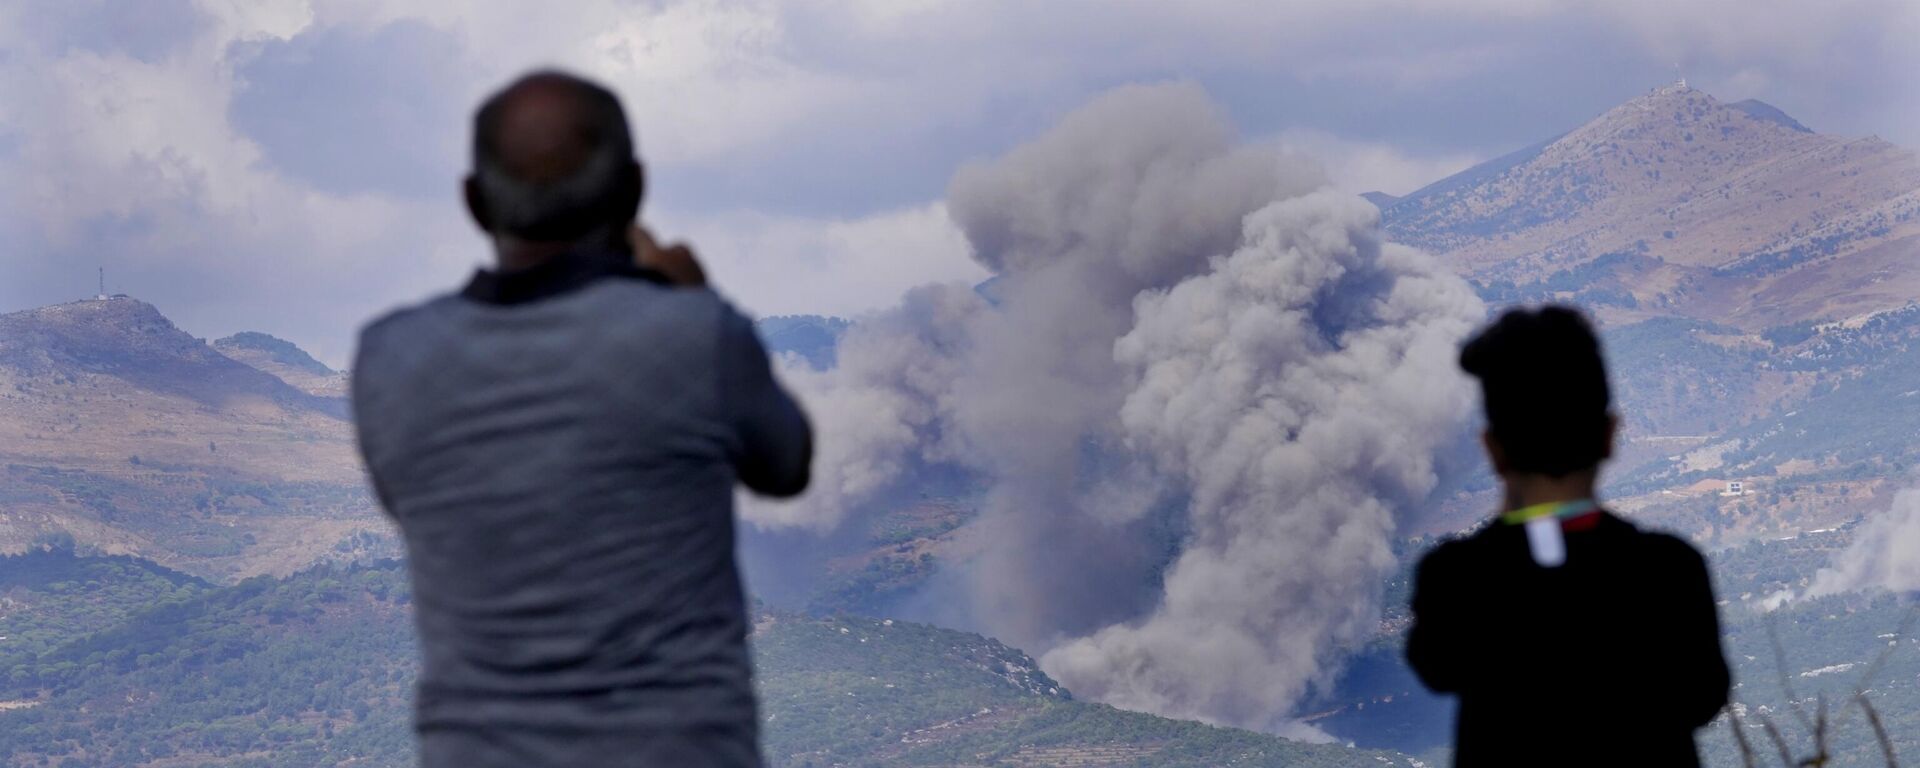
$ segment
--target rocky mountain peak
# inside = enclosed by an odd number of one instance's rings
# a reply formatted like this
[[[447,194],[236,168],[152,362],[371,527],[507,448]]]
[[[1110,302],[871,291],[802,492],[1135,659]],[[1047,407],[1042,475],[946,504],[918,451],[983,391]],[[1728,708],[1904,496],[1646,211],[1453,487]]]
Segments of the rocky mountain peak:
[[[1725,104],[1704,91],[1676,84],[1636,96],[1561,136],[1458,173],[1387,206],[1382,215],[1392,238],[1440,254],[1492,289],[1489,297],[1503,301],[1552,296],[1597,304],[1629,313],[1672,313],[1752,328],[1818,318],[1846,317],[1900,306],[1920,289],[1920,273],[1897,269],[1920,247],[1920,157],[1876,138],[1846,138],[1814,133],[1783,112],[1759,101]]]
[[[216,409],[241,398],[263,399],[292,409],[344,413],[337,404],[322,401],[268,373],[227,357],[210,345],[178,328],[153,305],[131,298],[117,297],[65,303],[0,315],[0,366],[18,377],[69,380],[82,375],[104,375],[124,381],[138,389],[188,399]]]

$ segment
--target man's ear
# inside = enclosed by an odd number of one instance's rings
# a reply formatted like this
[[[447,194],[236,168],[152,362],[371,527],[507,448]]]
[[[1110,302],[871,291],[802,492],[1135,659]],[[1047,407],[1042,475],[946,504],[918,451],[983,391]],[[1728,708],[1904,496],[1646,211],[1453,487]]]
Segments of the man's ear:
[[[484,194],[475,175],[468,175],[463,182],[463,197],[470,216],[476,225],[484,232],[492,234],[493,230]]]
[[[1504,453],[1504,449],[1488,429],[1481,432],[1481,441],[1495,476],[1503,476],[1507,474],[1507,458]]]
[[[1606,440],[1601,453],[1601,460],[1612,459],[1617,441],[1620,422],[1618,415],[1610,412],[1607,416]]]

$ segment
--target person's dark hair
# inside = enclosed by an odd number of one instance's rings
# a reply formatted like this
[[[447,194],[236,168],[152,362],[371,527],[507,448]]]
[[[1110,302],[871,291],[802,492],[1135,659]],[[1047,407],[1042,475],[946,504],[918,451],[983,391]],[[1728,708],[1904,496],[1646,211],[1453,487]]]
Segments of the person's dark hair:
[[[1489,431],[1501,446],[1510,470],[1559,477],[1596,466],[1607,454],[1611,413],[1611,398],[1599,340],[1582,313],[1566,306],[1548,305],[1534,309],[1521,308],[1508,311],[1466,343],[1459,358],[1460,367],[1481,383]]]
[[[610,90],[569,73],[542,71],[526,75],[487,99],[475,116],[472,151],[475,214],[485,229],[535,241],[571,241],[633,218],[642,196],[630,128],[617,97]]]

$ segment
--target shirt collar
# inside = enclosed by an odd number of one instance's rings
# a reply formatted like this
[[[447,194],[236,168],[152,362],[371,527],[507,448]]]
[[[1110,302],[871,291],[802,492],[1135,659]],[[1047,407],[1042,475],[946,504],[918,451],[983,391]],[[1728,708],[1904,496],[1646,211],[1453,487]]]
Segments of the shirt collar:
[[[599,279],[613,277],[644,280],[664,284],[667,280],[657,272],[635,266],[630,255],[611,250],[581,248],[567,252],[534,266],[514,271],[477,270],[460,294],[467,299],[487,304],[513,305],[533,302],[571,292]]]

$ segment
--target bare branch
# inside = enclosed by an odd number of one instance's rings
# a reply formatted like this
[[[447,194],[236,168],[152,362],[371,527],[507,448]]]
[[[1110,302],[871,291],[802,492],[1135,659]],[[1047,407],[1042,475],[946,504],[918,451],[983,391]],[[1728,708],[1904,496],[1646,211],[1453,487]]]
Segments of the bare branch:
[[[1817,698],[1817,709],[1813,734],[1815,752],[1813,756],[1808,758],[1802,762],[1802,766],[1818,766],[1823,765],[1827,762],[1828,750],[1828,708],[1826,695],[1822,691]]]
[[[1909,608],[1895,632],[1895,637],[1869,664],[1857,680],[1853,689],[1857,701],[1864,702],[1864,695],[1890,656],[1900,647],[1899,642],[1907,637],[1916,620],[1920,618],[1920,603],[1916,603]],[[1836,719],[1835,725],[1836,729],[1845,724],[1850,712],[1850,707],[1843,707]]]
[[[1755,768],[1755,759],[1752,747],[1744,732],[1744,726],[1731,704],[1726,710],[1729,723],[1742,759],[1742,768]]]
[[[1782,764],[1785,768],[1791,768],[1797,764],[1792,756],[1791,751],[1784,737],[1771,718],[1763,714],[1760,718],[1765,732],[1770,738],[1776,748]]]
[[[1807,731],[1815,731],[1814,725],[1800,705],[1798,696],[1791,683],[1784,648],[1778,637],[1775,616],[1772,612],[1766,615],[1765,627],[1773,654],[1780,684],[1786,699],[1786,705]]]
[[[1862,693],[1856,695],[1856,700],[1865,713],[1885,758],[1888,768],[1898,768],[1897,758],[1890,738],[1877,712],[1866,695]]]

